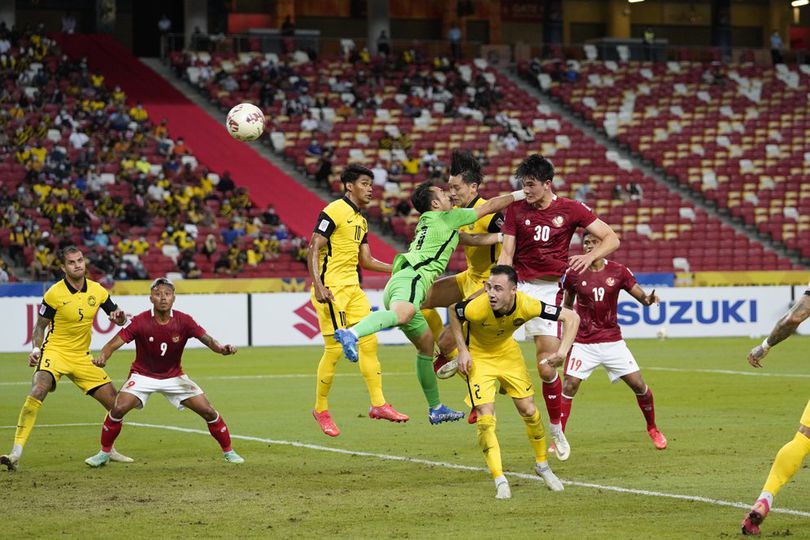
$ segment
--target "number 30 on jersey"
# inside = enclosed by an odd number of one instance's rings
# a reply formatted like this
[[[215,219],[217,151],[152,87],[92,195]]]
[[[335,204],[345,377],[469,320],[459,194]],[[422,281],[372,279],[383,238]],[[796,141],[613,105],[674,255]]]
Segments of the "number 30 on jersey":
[[[539,225],[535,227],[534,241],[538,241],[542,240],[543,242],[547,242],[550,237],[550,227],[546,225],[544,226]]]

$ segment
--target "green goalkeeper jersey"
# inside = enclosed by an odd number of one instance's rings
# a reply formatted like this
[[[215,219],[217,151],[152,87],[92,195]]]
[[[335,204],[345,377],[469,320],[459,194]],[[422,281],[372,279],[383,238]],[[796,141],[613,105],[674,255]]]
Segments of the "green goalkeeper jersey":
[[[456,208],[446,212],[429,211],[422,214],[417,225],[414,237],[408,251],[397,255],[393,264],[393,274],[406,267],[412,268],[424,281],[429,286],[439,276],[446,271],[449,260],[459,241],[458,228],[474,223],[478,219],[475,208]]]

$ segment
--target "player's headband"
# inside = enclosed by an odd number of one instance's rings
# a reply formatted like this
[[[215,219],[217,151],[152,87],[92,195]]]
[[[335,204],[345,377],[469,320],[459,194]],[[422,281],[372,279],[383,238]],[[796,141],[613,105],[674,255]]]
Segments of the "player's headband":
[[[164,285],[169,286],[174,292],[175,286],[167,277],[161,277],[154,280],[150,286],[150,290],[154,290],[157,286]]]

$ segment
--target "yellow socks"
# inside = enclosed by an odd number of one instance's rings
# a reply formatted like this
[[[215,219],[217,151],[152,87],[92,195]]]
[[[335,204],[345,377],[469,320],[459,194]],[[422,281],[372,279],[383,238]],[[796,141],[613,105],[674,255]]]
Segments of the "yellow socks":
[[[788,481],[793,477],[800,467],[804,459],[810,452],[810,438],[798,431],[792,441],[783,446],[777,454],[764,487],[763,491],[771,493],[774,497]]]
[[[440,335],[444,328],[443,322],[439,314],[436,309],[430,308],[421,310],[422,314],[426,320],[433,336],[434,343],[437,343]]]
[[[479,415],[477,423],[477,437],[478,443],[482,450],[488,467],[494,479],[503,475],[501,455],[499,444],[495,431],[496,423],[496,418],[492,415]]]
[[[41,401],[31,396],[27,396],[19,415],[17,427],[15,432],[14,447],[15,452],[19,447],[19,453],[22,453],[22,448],[26,443],[32,431],[35,424],[38,412],[42,404]]]
[[[336,362],[342,357],[342,346],[334,340],[333,336],[324,336],[325,344],[323,354],[318,366],[317,373],[316,398],[315,411],[319,413],[328,409],[328,396],[334,379]]]
[[[539,410],[536,410],[533,416],[527,417],[521,417],[526,425],[526,431],[530,442],[535,452],[535,459],[537,463],[542,463],[547,461],[547,447],[545,437],[544,427],[541,419]]]
[[[381,367],[377,356],[378,344],[376,335],[370,335],[360,338],[358,343],[359,357],[359,368],[364,379],[370,396],[372,406],[378,407],[385,404],[385,400],[382,389],[382,384]]]

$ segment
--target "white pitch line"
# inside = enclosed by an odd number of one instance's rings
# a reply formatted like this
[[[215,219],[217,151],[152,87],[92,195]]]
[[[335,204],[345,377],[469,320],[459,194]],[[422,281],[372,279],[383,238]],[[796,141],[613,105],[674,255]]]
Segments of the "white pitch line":
[[[487,468],[394,455],[327,447],[316,444],[231,434],[231,438],[241,440],[294,447],[346,455],[376,458],[385,461],[396,461],[459,470],[488,473]],[[743,509],[750,509],[751,505],[741,502],[735,502],[703,497],[604,485],[586,482],[567,480],[562,480],[563,484],[579,487],[589,488],[626,494],[630,494],[697,502]],[[127,425],[141,427],[205,435],[210,436],[209,432],[197,429],[173,426],[149,424],[136,422],[127,422]],[[794,515],[804,517],[810,517],[810,512],[784,508],[772,508],[770,512]],[[73,423],[69,424],[48,424],[37,426],[41,428],[99,426],[101,423]],[[506,475],[532,481],[541,481],[540,477],[533,475],[506,471]],[[0,426],[0,429],[12,429],[17,426]]]
[[[718,374],[735,375],[759,377],[775,377],[798,378],[810,378],[810,374],[784,373],[779,373],[759,371],[743,371],[712,369],[691,369],[683,368],[661,367],[641,367],[642,370],[675,372],[692,373],[703,373]]]

